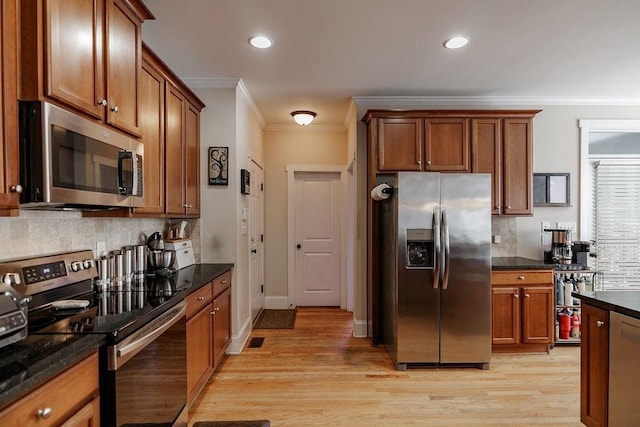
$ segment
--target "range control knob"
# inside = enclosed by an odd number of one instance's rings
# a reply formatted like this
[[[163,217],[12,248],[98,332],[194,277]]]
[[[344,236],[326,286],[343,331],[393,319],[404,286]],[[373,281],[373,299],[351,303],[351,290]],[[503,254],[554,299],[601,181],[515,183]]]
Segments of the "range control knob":
[[[21,282],[19,273],[15,273],[9,272],[10,273],[5,273],[2,277],[2,283],[3,283],[9,286],[14,286],[20,284]]]
[[[78,261],[73,261],[70,266],[72,271],[75,272],[82,270],[83,268],[82,262]]]
[[[84,269],[88,269],[92,267],[93,267],[94,263],[95,262],[91,259],[86,259],[82,261],[82,266],[83,264]]]

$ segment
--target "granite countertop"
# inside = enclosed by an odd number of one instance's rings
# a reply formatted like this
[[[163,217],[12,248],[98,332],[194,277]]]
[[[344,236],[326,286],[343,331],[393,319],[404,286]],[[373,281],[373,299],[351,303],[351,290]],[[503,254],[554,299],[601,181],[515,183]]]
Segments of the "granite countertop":
[[[548,264],[541,260],[536,260],[523,257],[491,257],[492,265],[492,270],[525,270],[530,269],[553,270],[553,264]]]
[[[25,339],[0,349],[0,408],[28,393],[84,358],[106,343],[106,334],[70,335],[45,335],[31,334]],[[218,264],[206,263],[196,265],[179,270],[177,278],[182,281],[185,287],[170,304],[175,304],[191,293],[233,268],[233,264]]]
[[[598,291],[578,293],[576,292],[572,293],[573,296],[580,299],[588,304],[605,310],[617,312],[640,320],[640,291],[612,290],[610,291]]]

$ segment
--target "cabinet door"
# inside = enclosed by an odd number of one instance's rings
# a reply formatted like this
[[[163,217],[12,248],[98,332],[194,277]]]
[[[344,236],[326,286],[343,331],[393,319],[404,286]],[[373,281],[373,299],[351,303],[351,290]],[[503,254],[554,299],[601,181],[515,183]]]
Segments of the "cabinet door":
[[[473,119],[471,135],[472,149],[471,155],[472,159],[472,173],[490,173],[492,176],[492,214],[496,215],[500,214],[501,202],[502,169],[501,160],[501,131],[500,127],[501,123],[500,119]]]
[[[12,214],[11,209],[17,209],[19,204],[19,157],[17,123],[17,28],[17,21],[16,0],[1,2],[0,21],[0,47],[2,51],[2,56],[0,60],[0,93],[2,97],[0,104],[0,215]]]
[[[143,70],[141,74],[139,100],[142,120],[141,121],[140,131],[144,148],[144,188],[143,192],[145,205],[141,208],[134,208],[134,213],[153,214],[164,214],[164,178],[165,174],[164,159],[164,78],[151,64],[143,61]]]
[[[520,297],[518,287],[492,287],[492,344],[517,344],[520,340]]]
[[[522,318],[522,342],[529,344],[551,344],[553,341],[553,336],[555,323],[553,313],[555,312],[554,303],[554,295],[552,287],[523,287],[521,293],[523,317]]]
[[[378,171],[418,171],[422,170],[422,147],[423,143],[422,132],[422,119],[396,118],[379,118],[378,123]]]
[[[583,303],[582,312],[581,327],[582,331],[580,345],[581,349],[580,414],[580,421],[590,427],[603,427],[608,425],[608,377],[609,355],[609,312]]]
[[[211,348],[212,332],[212,325],[211,304],[204,307],[195,315],[187,321],[187,379],[188,401],[191,402],[196,396],[203,384],[208,380],[209,376],[212,371],[213,363]]]
[[[138,103],[138,92],[139,72],[141,65],[141,20],[133,14],[121,0],[112,0],[107,3],[109,8],[107,25],[108,31],[107,42],[107,122],[123,130],[136,135],[140,135]]]
[[[104,107],[99,102],[105,98],[104,86],[103,41],[103,31],[105,0],[46,0],[45,21],[48,25],[49,32],[45,34],[45,61],[48,71],[45,81],[45,95],[77,108],[98,119],[103,119]]]
[[[166,171],[165,208],[167,214],[172,214],[181,215],[185,213],[183,190],[185,186],[184,182],[183,163],[184,116],[184,111],[185,97],[172,85],[167,83],[165,102],[165,163]]]
[[[532,119],[503,119],[503,165],[504,169],[503,178],[503,215],[532,215]]]
[[[199,154],[199,117],[200,113],[196,108],[189,103],[187,103],[185,122],[185,163],[184,167],[185,173],[185,194],[186,214],[189,216],[199,216],[200,210],[200,192],[199,179],[200,175]]]
[[[468,119],[464,118],[430,118],[425,120],[425,142],[424,159],[425,161],[424,170],[431,171],[447,171],[470,172],[469,155],[469,148],[470,144],[468,126]]]
[[[213,332],[213,348],[214,368],[217,367],[224,354],[224,352],[231,339],[231,289],[229,288],[213,300],[213,313],[215,313],[213,320],[214,321]]]
[[[99,426],[100,416],[100,403],[98,396],[84,406],[59,427],[95,427]]]

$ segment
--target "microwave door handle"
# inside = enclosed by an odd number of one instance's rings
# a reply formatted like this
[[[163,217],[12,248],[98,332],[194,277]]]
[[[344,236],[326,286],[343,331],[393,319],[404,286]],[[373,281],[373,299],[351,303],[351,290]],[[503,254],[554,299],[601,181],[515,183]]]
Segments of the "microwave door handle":
[[[444,261],[443,282],[442,289],[446,290],[448,286],[450,269],[450,252],[449,229],[447,217],[447,213],[444,209],[442,212],[442,230],[444,245]]]
[[[433,289],[438,289],[439,286],[440,272],[441,246],[440,241],[440,216],[438,208],[434,208],[433,213],[433,236],[435,247],[435,257],[433,279]]]
[[[133,154],[131,151],[123,150],[119,152],[118,161],[118,186],[120,195],[131,195],[131,189],[128,189],[125,185],[124,172],[123,165],[125,159],[130,159],[133,163]]]
[[[139,159],[137,155],[133,151],[131,152],[132,156],[132,179],[131,190],[130,194],[135,195],[139,194],[138,187],[138,165]]]

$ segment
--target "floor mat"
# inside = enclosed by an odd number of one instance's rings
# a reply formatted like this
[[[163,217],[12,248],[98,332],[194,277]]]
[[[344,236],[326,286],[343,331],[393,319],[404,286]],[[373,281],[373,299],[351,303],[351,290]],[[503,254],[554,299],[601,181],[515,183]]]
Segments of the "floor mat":
[[[264,309],[259,316],[253,329],[290,329],[294,328],[297,310],[295,309]]]
[[[252,337],[250,341],[248,347],[249,348],[261,348],[263,344],[265,338],[263,337]]]

